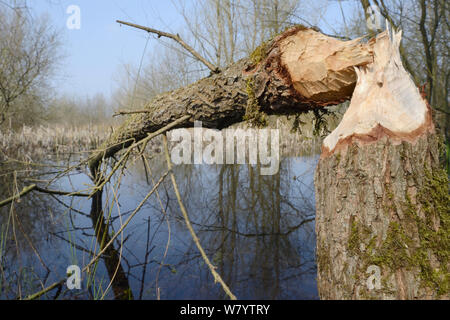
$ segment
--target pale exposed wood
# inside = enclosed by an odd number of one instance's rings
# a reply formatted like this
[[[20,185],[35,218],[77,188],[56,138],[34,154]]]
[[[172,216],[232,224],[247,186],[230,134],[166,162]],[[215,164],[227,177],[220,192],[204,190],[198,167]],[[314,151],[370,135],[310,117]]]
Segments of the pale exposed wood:
[[[401,31],[390,36],[388,30],[377,36],[374,46],[374,62],[366,66],[355,68],[358,79],[349,108],[338,127],[324,140],[324,147],[327,152],[332,152],[339,143],[342,149],[354,140],[364,142],[376,140],[382,132],[389,135],[398,142],[406,140],[412,141],[419,134],[420,128],[432,130],[430,110],[410,76],[404,68],[400,56],[399,49],[401,38]]]
[[[340,100],[344,97],[348,97],[352,94],[356,79],[356,77],[353,67],[366,65],[373,61],[371,45],[362,43],[361,39],[357,39],[349,41],[342,41],[322,34],[312,29],[309,29],[304,31],[283,39],[280,43],[281,61],[286,67],[291,77],[292,84],[300,95],[308,99],[318,101]]]

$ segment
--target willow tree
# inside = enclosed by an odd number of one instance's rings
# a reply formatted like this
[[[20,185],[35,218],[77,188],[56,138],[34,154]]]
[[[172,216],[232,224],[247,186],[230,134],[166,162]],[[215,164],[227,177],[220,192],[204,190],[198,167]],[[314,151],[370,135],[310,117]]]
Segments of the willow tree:
[[[316,30],[299,26],[288,29],[267,43],[263,44],[251,55],[221,70],[206,61],[179,36],[132,24],[124,23],[176,41],[211,69],[211,75],[188,86],[162,94],[148,102],[143,110],[136,110],[120,113],[130,114],[129,118],[105,144],[103,149],[92,157],[89,164],[93,176],[100,189],[109,178],[101,169],[103,159],[111,157],[121,150],[128,149],[115,168],[127,160],[131,148],[140,147],[153,137],[174,128],[194,126],[194,121],[203,121],[203,127],[221,129],[240,121],[247,120],[260,125],[265,123],[265,114],[297,113],[340,103],[352,98],[351,104],[340,125],[324,142],[322,155],[316,172],[318,285],[321,298],[428,298],[445,297],[448,292],[448,204],[447,177],[439,164],[439,138],[434,129],[430,108],[404,69],[399,55],[400,33],[390,36],[385,32],[365,43],[360,40],[343,41],[324,35]]]
[[[353,67],[365,65],[372,61],[372,43],[362,43],[360,39],[343,41],[324,35],[316,30],[302,26],[296,26],[288,29],[270,41],[261,45],[247,58],[242,59],[222,70],[209,63],[192,48],[183,41],[179,36],[129,23],[117,21],[125,24],[176,40],[189,52],[207,65],[211,70],[211,75],[185,87],[161,94],[148,102],[142,110],[131,111],[132,115],[128,119],[105,144],[103,151],[96,154],[90,162],[91,170],[95,170],[103,158],[108,158],[117,152],[147,137],[149,133],[153,133],[166,127],[170,129],[177,127],[194,127],[194,121],[203,121],[203,127],[221,129],[235,123],[247,120],[257,124],[264,124],[264,114],[296,113],[344,102],[350,98],[355,86],[356,76]]]

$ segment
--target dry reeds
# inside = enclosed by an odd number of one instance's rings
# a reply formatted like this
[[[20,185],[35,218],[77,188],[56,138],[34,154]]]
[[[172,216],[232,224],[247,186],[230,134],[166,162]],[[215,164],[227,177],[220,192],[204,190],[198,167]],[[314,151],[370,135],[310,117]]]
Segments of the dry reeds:
[[[23,126],[21,130],[17,131],[10,130],[4,131],[0,131],[0,147],[1,155],[17,159],[32,159],[44,157],[47,155],[54,155],[81,152],[98,148],[105,138],[106,139],[110,131],[108,127],[99,125],[82,127],[70,127],[59,125],[50,127],[42,125],[38,127],[33,127]]]

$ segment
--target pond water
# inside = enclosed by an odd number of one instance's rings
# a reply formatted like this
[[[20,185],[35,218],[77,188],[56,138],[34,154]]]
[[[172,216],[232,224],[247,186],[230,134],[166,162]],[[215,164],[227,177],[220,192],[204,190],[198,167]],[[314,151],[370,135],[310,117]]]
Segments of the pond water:
[[[313,177],[318,155],[282,158],[279,172],[271,176],[260,175],[258,166],[242,165],[181,165],[174,168],[179,187],[192,224],[206,253],[225,282],[239,299],[318,299],[316,280],[314,220],[315,213]],[[227,299],[219,284],[215,284],[209,269],[205,264],[186,227],[168,176],[158,191],[149,198],[114,244],[114,248],[119,258],[116,277],[111,286],[104,258],[87,272],[82,272],[81,290],[70,290],[64,285],[43,295],[40,299],[115,299],[113,288],[128,283],[134,299]],[[34,194],[9,207],[0,208],[1,237],[0,250],[1,266],[0,299],[23,297],[64,278],[69,265],[85,266],[92,258],[92,252],[99,252],[90,215],[91,199],[49,195]],[[151,189],[167,169],[162,159],[152,159],[149,173],[140,162],[128,166],[123,177],[113,179],[103,193],[104,214],[111,217],[110,235],[118,231],[123,223]],[[57,181],[51,189],[70,190],[82,190],[93,183],[86,174],[80,171]],[[120,188],[113,187],[120,182]]]

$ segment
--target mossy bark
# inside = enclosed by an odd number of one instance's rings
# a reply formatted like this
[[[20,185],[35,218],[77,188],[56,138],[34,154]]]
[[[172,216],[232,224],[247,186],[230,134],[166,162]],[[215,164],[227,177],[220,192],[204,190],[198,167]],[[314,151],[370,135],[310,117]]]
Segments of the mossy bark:
[[[373,143],[362,145],[354,143],[346,149],[320,159],[315,178],[316,198],[316,219],[318,284],[321,299],[449,299],[449,293],[449,216],[450,200],[448,192],[448,178],[439,161],[439,136],[434,133],[425,133],[414,142],[394,143],[388,135]],[[380,274],[377,280],[374,270],[379,270]]]

